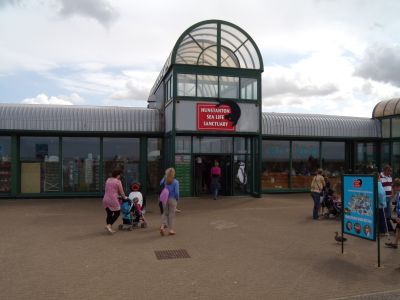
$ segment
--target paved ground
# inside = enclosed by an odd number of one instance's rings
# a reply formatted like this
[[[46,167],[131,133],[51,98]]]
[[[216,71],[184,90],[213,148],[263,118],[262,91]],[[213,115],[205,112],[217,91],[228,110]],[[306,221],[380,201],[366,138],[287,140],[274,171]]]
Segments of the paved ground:
[[[178,204],[183,213],[177,215],[176,226],[177,236],[160,237],[158,232],[159,216],[155,201],[151,202],[147,216],[151,227],[130,232],[118,232],[111,237],[104,230],[105,212],[101,209],[101,199],[76,199],[0,201],[1,232],[0,237],[0,299],[338,299],[400,299],[399,250],[382,248],[382,268],[376,268],[376,243],[350,237],[343,256],[333,238],[334,232],[339,229],[339,222],[333,220],[311,221],[311,200],[308,194],[298,195],[267,195],[260,199],[241,197],[222,198],[217,201],[204,198],[185,198]],[[186,249],[192,258],[166,260],[157,260],[154,250]]]

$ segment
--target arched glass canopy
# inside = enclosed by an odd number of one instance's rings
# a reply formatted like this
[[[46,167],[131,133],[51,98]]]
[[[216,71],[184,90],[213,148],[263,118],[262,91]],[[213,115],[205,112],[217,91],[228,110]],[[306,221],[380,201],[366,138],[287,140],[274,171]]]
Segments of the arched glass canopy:
[[[395,98],[397,99],[392,99],[379,102],[375,107],[373,111],[373,118],[378,118],[390,116],[395,115],[400,115],[400,98]]]
[[[246,69],[263,71],[263,63],[261,54],[257,46],[251,37],[241,28],[229,22],[218,20],[209,20],[195,24],[189,28],[180,36],[159,75],[151,91],[150,96],[154,94],[156,89],[168,71],[171,65],[176,64],[185,65],[233,68]]]

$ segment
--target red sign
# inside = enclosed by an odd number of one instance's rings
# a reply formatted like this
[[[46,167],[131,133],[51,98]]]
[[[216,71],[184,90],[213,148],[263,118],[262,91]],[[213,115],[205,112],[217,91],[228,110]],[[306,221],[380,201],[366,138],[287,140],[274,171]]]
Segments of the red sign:
[[[232,125],[232,122],[226,119],[225,116],[231,113],[231,107],[224,105],[217,106],[217,104],[211,104],[197,103],[197,130],[220,131],[235,131],[235,126]]]

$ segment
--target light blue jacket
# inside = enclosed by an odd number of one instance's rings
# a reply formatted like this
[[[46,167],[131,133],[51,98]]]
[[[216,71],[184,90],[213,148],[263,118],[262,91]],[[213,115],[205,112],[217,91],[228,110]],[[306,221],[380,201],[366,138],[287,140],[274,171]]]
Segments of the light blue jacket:
[[[381,182],[379,180],[378,183],[378,200],[379,208],[386,208],[386,193]]]
[[[173,198],[177,200],[178,202],[179,198],[179,181],[175,179],[174,179],[172,183],[173,184],[167,185],[169,184],[165,184],[165,187],[168,189],[169,193],[169,198]],[[164,185],[165,179],[165,177],[161,180],[160,185],[160,186]]]

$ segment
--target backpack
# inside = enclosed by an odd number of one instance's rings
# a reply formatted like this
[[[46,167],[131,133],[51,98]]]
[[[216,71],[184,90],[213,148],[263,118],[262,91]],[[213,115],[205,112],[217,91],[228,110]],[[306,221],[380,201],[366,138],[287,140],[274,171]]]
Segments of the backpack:
[[[169,195],[169,191],[165,184],[164,185],[164,186],[159,196],[159,201],[164,204],[168,201]]]

